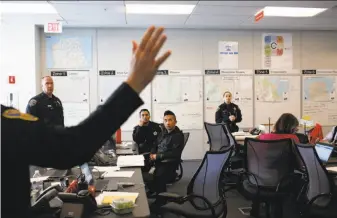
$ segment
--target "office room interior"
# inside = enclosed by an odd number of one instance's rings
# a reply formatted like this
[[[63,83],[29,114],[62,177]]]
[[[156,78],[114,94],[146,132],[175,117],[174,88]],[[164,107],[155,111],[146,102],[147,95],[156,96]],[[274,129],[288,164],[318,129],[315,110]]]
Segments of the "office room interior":
[[[105,96],[114,90],[120,80],[99,75],[100,70],[128,73],[131,51],[131,40],[138,40],[149,25],[165,26],[168,39],[165,47],[174,51],[161,70],[180,71],[181,77],[195,79],[187,81],[189,85],[200,81],[201,87],[195,86],[189,88],[192,93],[200,92],[200,100],[193,102],[175,102],[162,104],[154,102],[157,91],[153,83],[144,94],[145,98],[145,106],[149,109],[154,120],[160,123],[162,110],[161,105],[177,113],[178,126],[182,125],[185,130],[190,132],[191,136],[183,153],[183,159],[201,159],[209,148],[203,122],[215,122],[214,114],[217,106],[221,103],[222,93],[227,89],[231,91],[241,91],[241,99],[235,103],[242,109],[243,117],[241,128],[252,128],[269,122],[273,123],[282,113],[291,112],[300,119],[307,115],[316,123],[321,123],[325,135],[337,121],[337,104],[336,100],[323,104],[321,112],[313,111],[315,100],[309,107],[304,98],[306,87],[302,84],[308,75],[302,74],[302,70],[323,70],[322,76],[331,76],[334,86],[336,88],[337,55],[337,14],[335,1],[171,1],[154,2],[161,6],[188,5],[187,10],[162,10],[158,9],[150,11],[129,13],[126,6],[130,4],[154,4],[153,2],[105,1],[100,2],[88,1],[55,1],[26,3],[31,5],[23,9],[3,11],[1,19],[1,103],[9,104],[9,93],[13,93],[12,104],[24,112],[30,98],[41,92],[40,79],[54,71],[84,71],[85,79],[81,89],[87,89],[89,108],[81,111],[84,118],[98,106]],[[86,54],[88,64],[79,67],[72,63],[68,68],[62,63],[47,63],[67,53],[55,53],[47,47],[49,39],[51,44],[62,37],[80,39],[88,45],[81,45],[83,49],[90,49],[91,54]],[[257,101],[259,75],[254,72],[260,69],[270,69],[270,76],[283,80],[289,86],[288,100]],[[263,37],[269,34],[284,36],[284,59],[275,60],[276,69],[263,66]],[[281,7],[328,8],[316,16],[294,13],[289,9],[279,9],[279,16],[270,16],[266,12],[264,17],[257,21],[255,15],[266,6]],[[231,82],[231,78],[227,78],[229,87],[210,87],[215,79],[206,80],[213,75],[205,75],[205,70],[218,70],[229,70],[220,76],[223,80],[228,76],[236,76],[236,82]],[[225,43],[233,43],[239,53],[222,59],[220,52]],[[122,131],[122,139],[131,140],[132,127],[138,123],[138,117],[134,115],[132,119]],[[56,76],[55,87],[56,94],[69,87],[75,95],[82,91],[68,83],[64,84]],[[62,33],[44,33],[44,26],[49,22],[59,22],[62,26]],[[180,79],[160,83],[170,85],[167,89],[182,91]],[[218,99],[214,101],[206,100],[213,88],[217,89]],[[10,84],[9,76],[15,76],[15,84]],[[111,81],[113,85],[103,84],[104,80]],[[3,6],[11,2],[2,2]],[[225,63],[231,65],[226,69]]]
[[[130,61],[132,57],[132,40],[140,41],[149,26],[164,27],[167,40],[160,52],[171,50],[172,54],[160,67],[155,78],[139,95],[145,103],[137,109],[121,127],[119,132],[122,142],[133,142],[133,131],[140,121],[140,109],[148,109],[152,122],[163,123],[164,111],[169,110],[175,113],[178,128],[190,135],[181,155],[184,171],[181,179],[168,190],[185,194],[187,186],[210,147],[210,139],[205,125],[218,123],[216,116],[226,99],[226,92],[230,92],[236,120],[240,109],[243,121],[237,122],[238,129],[231,134],[238,143],[244,145],[246,137],[256,138],[259,133],[269,133],[273,131],[276,122],[283,113],[292,113],[299,121],[296,132],[310,135],[312,130],[321,127],[323,138],[330,133],[332,128],[337,125],[337,1],[0,1],[0,67],[1,85],[0,100],[1,104],[19,109],[22,113],[26,112],[32,98],[42,92],[41,78],[51,76],[54,83],[54,94],[62,103],[65,126],[75,126],[86,118],[114,92],[127,78],[130,73]],[[229,197],[227,218],[246,217],[245,208],[251,210],[251,202],[244,199],[236,192],[230,192]],[[229,120],[233,114],[229,113]]]

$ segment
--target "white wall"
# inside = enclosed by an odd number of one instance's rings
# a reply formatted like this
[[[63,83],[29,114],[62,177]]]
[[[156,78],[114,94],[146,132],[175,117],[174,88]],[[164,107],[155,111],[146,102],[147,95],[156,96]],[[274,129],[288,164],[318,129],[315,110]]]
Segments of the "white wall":
[[[202,70],[207,69],[218,68],[218,60],[217,55],[218,41],[239,41],[239,69],[257,69],[261,68],[261,34],[269,31],[242,31],[220,30],[179,30],[167,29],[168,40],[164,50],[168,48],[172,49],[173,53],[169,60],[161,67],[164,69],[170,69],[189,70],[198,69]],[[93,67],[90,71],[90,96],[91,110],[95,109],[98,102],[97,75],[99,70],[107,70],[111,69],[122,70],[128,70],[131,51],[131,40],[139,40],[145,31],[142,29],[65,29],[64,34],[90,35],[93,36]],[[321,32],[310,31],[270,31],[273,32],[285,32],[292,33],[293,37],[293,65],[294,69],[316,68],[327,69],[337,69],[337,31],[330,31]],[[204,130],[185,130],[191,132],[191,136],[183,154],[183,159],[200,159],[208,148],[206,135]],[[41,68],[44,76],[49,73],[45,67],[44,54],[44,35],[41,33]],[[125,141],[131,139],[131,132],[124,132],[122,137]],[[116,69],[115,62],[120,66],[125,66],[125,69]],[[324,130],[324,135],[331,129],[327,126]]]
[[[21,111],[25,111],[26,106],[30,98],[36,94],[39,86],[37,79],[40,75],[39,68],[40,56],[37,48],[40,47],[39,42],[40,38],[37,35],[37,28],[34,23],[24,19],[20,20],[10,19],[12,20],[7,20],[0,25],[0,64],[1,86],[0,103],[7,105],[8,92],[16,93],[13,98],[18,98],[18,106]],[[8,84],[8,75],[15,76],[16,82],[15,84]]]

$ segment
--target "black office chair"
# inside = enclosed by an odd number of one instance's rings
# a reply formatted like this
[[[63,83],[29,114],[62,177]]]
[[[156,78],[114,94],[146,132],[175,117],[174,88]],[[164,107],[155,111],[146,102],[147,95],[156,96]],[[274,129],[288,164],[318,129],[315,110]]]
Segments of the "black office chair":
[[[228,162],[232,152],[232,149],[225,149],[221,151],[207,151],[201,164],[187,187],[187,196],[181,196],[170,193],[163,193],[159,194],[158,198],[161,198],[168,203],[161,207],[160,211],[162,216],[168,215],[171,213],[188,218],[221,217],[225,218],[227,215],[227,207],[224,190],[221,182],[222,180],[222,173]]]
[[[176,182],[180,181],[183,175],[183,165],[182,167],[183,160],[181,159],[179,164],[177,168],[176,175],[176,176],[173,181],[170,182],[170,184],[172,184]],[[184,138],[184,142],[183,149],[184,149],[186,145],[189,138],[190,134],[189,132],[185,132],[184,134],[183,132]],[[175,162],[175,160],[173,160],[172,160],[169,159],[164,161],[168,162]]]
[[[213,124],[205,122],[204,123],[205,128],[208,138],[208,143],[210,146],[209,150],[212,151],[221,151],[222,149],[226,149],[233,146],[234,145],[231,145],[227,134],[224,128],[224,124]]]
[[[305,170],[305,175],[304,177],[305,183],[299,196],[298,201],[299,205],[298,206],[301,215],[306,218],[317,218],[315,217],[324,218],[337,218],[337,191],[334,191],[334,184],[332,180],[329,176],[327,171],[321,162],[313,146],[301,144],[297,144],[296,148],[304,164]]]
[[[298,138],[301,144],[308,144],[309,142],[308,136],[302,133],[295,133],[295,134]]]
[[[253,201],[251,216],[255,217],[259,217],[259,211],[260,203],[264,202],[266,205],[266,213],[267,217],[270,217],[270,213],[276,217],[282,217],[282,203],[285,197],[288,197],[294,174],[295,163],[295,159],[292,147],[292,143],[291,139],[271,140],[261,140],[250,138],[245,138],[245,152],[244,150],[245,159],[244,164],[245,168],[245,172],[240,175],[245,177],[242,183],[242,187],[238,186],[241,194],[248,199]]]

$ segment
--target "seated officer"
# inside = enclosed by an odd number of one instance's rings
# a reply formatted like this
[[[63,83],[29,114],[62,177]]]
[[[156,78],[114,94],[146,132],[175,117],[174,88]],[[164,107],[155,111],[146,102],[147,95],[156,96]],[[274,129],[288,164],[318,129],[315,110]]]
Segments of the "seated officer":
[[[133,141],[137,143],[139,147],[139,152],[140,154],[148,152],[150,152],[154,144],[161,129],[158,123],[157,123],[150,121],[150,114],[148,110],[149,109],[143,109],[139,112],[140,118],[139,125],[135,126],[133,132]]]
[[[177,166],[181,158],[181,154],[183,149],[184,143],[184,136],[182,132],[176,125],[177,122],[175,114],[171,111],[167,110],[164,114],[164,123],[160,125],[162,130],[159,135],[157,139],[156,146],[152,150],[150,155],[150,159],[154,162],[155,166],[155,172],[154,170],[152,181],[147,181],[146,177],[144,177],[145,182],[151,182],[147,184],[151,192],[156,192],[157,194],[166,191],[166,184],[170,181],[172,181],[172,176],[175,176]],[[177,163],[171,162],[166,163],[162,161],[167,160],[169,159],[177,160]]]
[[[149,153],[153,147],[158,135],[161,131],[159,124],[154,122],[150,121],[150,114],[148,110],[149,109],[143,109],[139,112],[140,118],[139,125],[135,126],[133,132],[133,140],[138,146],[139,154]],[[151,168],[150,162],[149,155],[144,155],[145,160],[144,167],[142,167],[142,171],[144,172],[148,172]]]

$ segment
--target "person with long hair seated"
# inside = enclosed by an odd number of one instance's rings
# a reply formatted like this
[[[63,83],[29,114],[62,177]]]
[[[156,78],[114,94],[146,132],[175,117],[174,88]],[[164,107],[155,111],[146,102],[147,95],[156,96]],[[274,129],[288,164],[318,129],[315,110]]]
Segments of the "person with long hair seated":
[[[296,134],[298,130],[299,122],[298,120],[293,114],[289,113],[283,113],[279,118],[274,125],[272,133],[268,133],[260,135],[257,139],[264,140],[275,140],[288,138],[292,139],[296,142],[298,143],[300,142],[299,138],[294,134]]]

